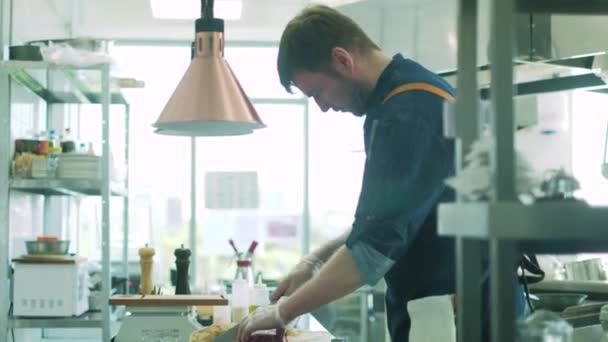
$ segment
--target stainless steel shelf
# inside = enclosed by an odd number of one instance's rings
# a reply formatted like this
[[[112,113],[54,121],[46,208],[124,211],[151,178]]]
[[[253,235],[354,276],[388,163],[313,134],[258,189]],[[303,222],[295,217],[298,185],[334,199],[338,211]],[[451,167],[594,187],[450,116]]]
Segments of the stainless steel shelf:
[[[101,71],[100,67],[76,67],[57,65],[46,62],[22,61],[2,61],[0,67],[6,68],[11,77],[33,92],[48,103],[70,103],[74,104],[89,103],[101,104],[102,99],[102,93],[100,88],[101,80]],[[111,103],[127,105],[128,103],[122,94],[119,87],[115,84],[111,86]],[[47,72],[52,72],[60,85],[61,86],[56,89],[43,83],[49,83]]]
[[[9,328],[89,328],[101,328],[103,319],[100,312],[87,312],[82,315],[77,317],[13,317],[9,318]]]
[[[485,239],[527,240],[548,241],[593,241],[604,242],[608,241],[608,207],[591,207],[581,201],[545,201],[528,206],[515,202],[491,203],[458,203],[442,204],[439,209],[438,234],[445,235]]]
[[[603,0],[533,0],[516,0],[517,11],[528,13],[541,13],[562,14],[595,15],[608,14],[608,3]]]
[[[101,180],[91,179],[11,179],[9,186],[11,190],[43,195],[58,196],[100,196],[102,183]],[[113,196],[126,196],[127,190],[114,184],[111,188],[111,192]]]

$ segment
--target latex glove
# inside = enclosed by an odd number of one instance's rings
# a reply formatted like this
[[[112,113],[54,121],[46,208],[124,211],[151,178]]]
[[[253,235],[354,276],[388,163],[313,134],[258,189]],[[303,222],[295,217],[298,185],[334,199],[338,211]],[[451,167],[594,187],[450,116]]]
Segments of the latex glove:
[[[277,304],[257,308],[254,312],[248,315],[240,322],[236,342],[246,342],[253,333],[260,330],[283,329],[288,323],[283,317],[280,307],[285,297],[283,297]]]
[[[289,273],[286,278],[282,280],[278,287],[271,296],[272,302],[275,302],[283,296],[289,296],[302,285],[313,277],[319,271],[323,264],[322,260],[313,254],[310,254],[302,259]]]

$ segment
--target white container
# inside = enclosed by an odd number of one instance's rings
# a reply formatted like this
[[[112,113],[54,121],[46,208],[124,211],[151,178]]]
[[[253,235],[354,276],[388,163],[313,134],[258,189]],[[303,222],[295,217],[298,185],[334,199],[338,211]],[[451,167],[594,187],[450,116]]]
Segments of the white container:
[[[259,282],[254,285],[250,292],[250,302],[249,311],[250,313],[254,311],[259,307],[266,306],[270,304],[269,291],[265,284]]]
[[[89,293],[87,281],[88,275],[84,262],[74,260],[70,263],[35,263],[15,262],[14,267],[14,280],[13,303],[15,316],[32,316],[59,317],[78,316],[89,310],[88,297]]]
[[[232,292],[230,301],[231,305],[232,321],[235,322],[239,322],[246,316],[248,312],[249,302],[249,286],[247,281],[240,276],[239,278],[233,281],[232,286]]]
[[[226,325],[230,324],[232,322],[231,317],[231,307],[230,303],[227,305],[217,306],[213,306],[213,324]],[[227,298],[223,285],[220,290],[220,295],[225,298]]]

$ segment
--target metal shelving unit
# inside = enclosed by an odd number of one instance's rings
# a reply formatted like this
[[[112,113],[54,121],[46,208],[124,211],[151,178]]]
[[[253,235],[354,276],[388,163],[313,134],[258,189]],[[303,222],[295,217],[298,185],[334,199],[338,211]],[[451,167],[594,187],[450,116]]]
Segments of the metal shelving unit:
[[[491,320],[490,333],[491,341],[511,342],[515,340],[515,303],[514,272],[521,252],[565,253],[607,251],[608,232],[605,228],[608,217],[608,208],[590,207],[578,201],[538,202],[529,206],[517,202],[515,190],[515,171],[513,102],[514,90],[513,84],[514,18],[517,11],[528,13],[608,14],[608,2],[593,0],[568,1],[564,0],[491,0],[490,32],[491,88],[491,98],[495,144],[491,152],[491,163],[493,190],[492,198],[487,202],[467,202],[459,195],[456,203],[441,205],[439,209],[439,234],[456,237],[458,341],[475,342],[481,341],[481,299],[479,284],[482,274],[481,262],[487,243],[490,275],[490,308]],[[458,27],[458,73],[455,123],[453,129],[456,140],[456,164],[458,170],[462,168],[463,156],[478,135],[478,103],[479,93],[477,75],[477,26],[478,0],[460,0]]]
[[[100,192],[102,181],[93,179],[78,179],[11,179],[9,185],[11,190],[49,196],[54,195],[83,196],[98,196],[102,194]],[[127,193],[125,187],[118,184],[111,184],[111,192],[113,196],[119,196],[126,197]]]
[[[111,84],[108,64],[104,64],[90,67],[78,68],[42,62],[0,61],[0,142],[0,170],[6,170],[0,174],[0,261],[0,276],[0,313],[4,315],[8,313],[12,298],[9,297],[10,283],[9,244],[10,230],[9,203],[11,190],[45,196],[45,205],[49,196],[100,196],[102,209],[101,235],[102,275],[103,279],[102,298],[109,298],[111,289],[110,258],[110,196],[119,196],[123,198],[123,253],[124,274],[128,275],[127,261],[128,239],[128,176],[124,184],[113,184],[110,179],[110,104],[118,104],[125,106],[125,160],[128,170],[129,106],[118,87]],[[100,104],[102,114],[102,132],[101,179],[11,179],[9,173],[11,158],[11,90],[12,86],[23,86],[49,105],[58,104]],[[110,341],[110,307],[107,300],[102,301],[101,312],[86,313],[78,317],[58,318],[34,318],[12,317],[8,319],[0,319],[0,334],[6,335],[9,328],[102,328],[102,341]],[[58,87],[52,87],[49,81],[53,77],[61,78]]]
[[[21,318],[9,320],[8,327],[16,329],[19,328],[101,328],[103,324],[103,318],[101,312],[89,312],[77,317],[40,318]]]

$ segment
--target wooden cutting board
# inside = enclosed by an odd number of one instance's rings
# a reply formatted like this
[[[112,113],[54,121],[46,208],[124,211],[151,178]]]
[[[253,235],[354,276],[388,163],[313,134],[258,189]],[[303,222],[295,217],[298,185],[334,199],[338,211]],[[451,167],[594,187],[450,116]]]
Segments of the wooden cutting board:
[[[184,306],[203,305],[216,306],[228,305],[228,300],[218,295],[114,295],[109,300],[110,305],[141,306]]]
[[[64,264],[72,264],[83,261],[87,259],[72,255],[64,255],[42,254],[26,254],[18,258],[12,259],[13,262],[24,263],[41,263]]]

